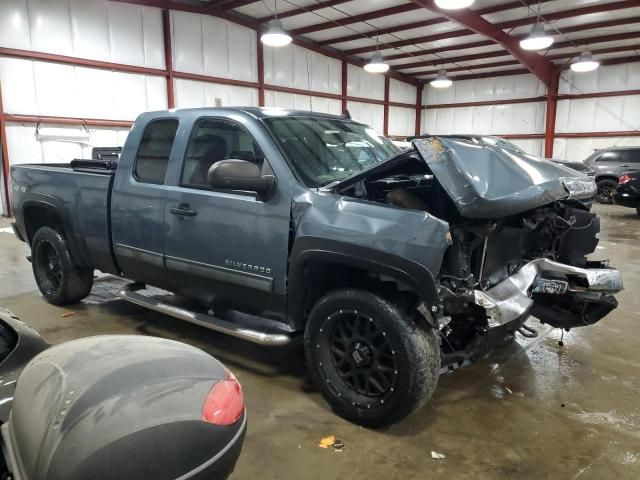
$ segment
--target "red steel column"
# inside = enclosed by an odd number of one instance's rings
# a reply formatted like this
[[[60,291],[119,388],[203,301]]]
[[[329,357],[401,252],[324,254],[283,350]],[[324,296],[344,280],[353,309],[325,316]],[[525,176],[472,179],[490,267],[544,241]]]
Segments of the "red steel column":
[[[390,76],[387,74],[385,74],[384,93],[384,114],[383,131],[383,135],[388,136],[389,126],[389,98]]]
[[[10,174],[10,168],[7,143],[6,128],[6,122],[2,99],[2,89],[0,84],[0,140],[2,156],[2,171],[5,193],[5,201],[7,208],[6,216],[11,216],[12,212],[9,189],[10,189],[10,182],[9,178]]]
[[[342,68],[341,73],[341,108],[343,115],[347,111],[348,107],[348,100],[347,96],[348,92],[348,65],[347,61],[343,57],[341,64]]]
[[[258,102],[260,107],[265,107],[265,99],[264,66],[264,46],[260,39],[260,33],[258,30],[257,35],[257,58],[258,80]]]
[[[173,75],[172,45],[171,36],[171,20],[170,11],[166,9],[162,10],[163,18],[163,26],[164,48],[165,59],[167,76],[166,75],[167,89],[167,102],[168,108],[175,108],[174,76]]]
[[[560,70],[556,70],[552,73],[550,83],[547,90],[546,113],[545,133],[544,156],[547,158],[552,158],[555,136],[556,113],[557,107],[558,92],[559,86]]]
[[[421,104],[423,90],[424,86],[424,83],[420,83],[417,88],[415,114],[416,114],[415,123],[415,135],[421,135],[421,120],[422,102]]]

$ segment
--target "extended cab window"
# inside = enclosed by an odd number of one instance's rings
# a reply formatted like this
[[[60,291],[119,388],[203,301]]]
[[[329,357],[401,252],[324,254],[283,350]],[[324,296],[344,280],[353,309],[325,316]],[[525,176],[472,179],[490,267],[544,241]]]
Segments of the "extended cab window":
[[[163,184],[171,150],[176,134],[179,122],[175,119],[155,120],[148,124],[145,130],[137,152],[134,171],[136,179],[142,182]]]
[[[220,160],[231,159],[245,160],[254,163],[263,169],[264,157],[250,133],[243,127],[235,122],[223,119],[205,118],[196,122],[190,138],[181,178],[181,185],[197,188],[208,188],[207,179],[207,174],[211,166]]]

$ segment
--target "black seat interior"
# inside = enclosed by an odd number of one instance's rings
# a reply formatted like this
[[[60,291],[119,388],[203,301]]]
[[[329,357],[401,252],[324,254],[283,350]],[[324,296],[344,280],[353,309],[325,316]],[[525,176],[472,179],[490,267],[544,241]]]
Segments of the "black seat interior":
[[[194,150],[192,158],[197,159],[197,163],[190,178],[189,183],[196,185],[205,185],[207,182],[207,174],[211,166],[215,163],[226,158],[227,150],[227,145],[225,139],[221,136],[210,134],[198,136],[194,141]]]

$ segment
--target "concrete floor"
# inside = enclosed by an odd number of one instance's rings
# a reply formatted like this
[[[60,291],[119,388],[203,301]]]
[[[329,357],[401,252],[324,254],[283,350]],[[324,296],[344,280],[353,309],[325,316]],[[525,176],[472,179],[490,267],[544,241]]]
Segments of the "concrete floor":
[[[244,388],[249,418],[248,435],[233,479],[401,479],[416,478],[493,479],[497,478],[566,479],[640,478],[640,298],[637,287],[640,283],[640,220],[631,209],[597,205],[596,210],[602,215],[603,229],[596,257],[607,258],[622,271],[627,289],[619,295],[620,307],[597,325],[572,331],[564,337],[565,347],[559,347],[560,331],[540,328],[541,336],[533,340],[519,339],[519,343],[500,351],[476,365],[441,377],[436,394],[424,409],[403,422],[385,430],[373,431],[354,426],[332,414],[308,382],[298,351],[265,349],[148,311],[114,298],[121,280],[105,276],[96,283],[90,299],[71,309],[54,307],[44,302],[35,288],[29,264],[23,259],[27,248],[6,231],[7,220],[0,221],[0,302],[35,328],[52,344],[90,335],[119,333],[146,334],[176,339],[195,345],[220,359],[236,373]],[[346,443],[342,453],[316,447],[321,437],[332,434]],[[447,455],[443,460],[431,459],[431,450]],[[68,310],[76,312],[73,316],[61,317]]]

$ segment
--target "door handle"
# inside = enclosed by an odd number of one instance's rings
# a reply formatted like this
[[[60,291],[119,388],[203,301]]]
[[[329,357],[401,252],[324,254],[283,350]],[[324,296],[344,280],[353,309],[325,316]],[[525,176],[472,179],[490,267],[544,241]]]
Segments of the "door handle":
[[[174,207],[170,209],[170,213],[177,216],[182,217],[192,217],[197,215],[196,211],[191,209],[188,204],[181,204],[177,207]]]
[[[621,168],[627,168],[630,166],[625,164],[624,165],[620,165]]]

